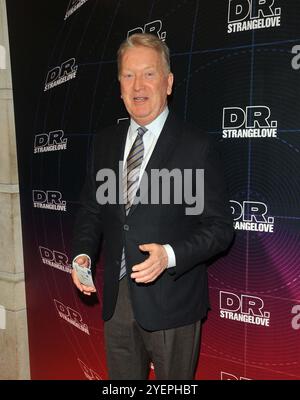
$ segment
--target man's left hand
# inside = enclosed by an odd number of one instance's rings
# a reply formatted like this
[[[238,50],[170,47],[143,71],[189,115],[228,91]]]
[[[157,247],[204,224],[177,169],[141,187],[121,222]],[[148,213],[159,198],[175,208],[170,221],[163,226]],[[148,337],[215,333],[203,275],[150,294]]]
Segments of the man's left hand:
[[[144,244],[139,246],[139,249],[144,252],[149,252],[149,257],[145,261],[139,264],[134,265],[132,268],[133,273],[131,274],[131,278],[135,280],[136,283],[148,283],[152,282],[157,279],[160,274],[167,268],[168,262],[168,256],[166,251],[163,245],[158,244],[154,243]]]

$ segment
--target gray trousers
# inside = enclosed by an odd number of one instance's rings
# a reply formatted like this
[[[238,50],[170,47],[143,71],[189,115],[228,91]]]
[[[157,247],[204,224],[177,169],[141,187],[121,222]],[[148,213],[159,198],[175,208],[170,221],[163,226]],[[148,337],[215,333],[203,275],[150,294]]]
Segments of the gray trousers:
[[[156,379],[161,380],[193,380],[198,358],[200,341],[200,321],[193,324],[172,329],[156,331],[145,331],[135,320],[133,314],[129,293],[127,277],[126,276],[120,281],[119,288],[119,293],[115,311],[113,317],[104,323],[104,330],[106,354],[109,378],[112,380],[147,380],[151,362],[153,363]]]

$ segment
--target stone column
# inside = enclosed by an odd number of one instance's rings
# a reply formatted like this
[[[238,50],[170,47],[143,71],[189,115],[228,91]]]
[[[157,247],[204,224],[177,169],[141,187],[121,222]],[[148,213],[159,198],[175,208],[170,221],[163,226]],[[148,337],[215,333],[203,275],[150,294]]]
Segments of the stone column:
[[[0,0],[0,261],[0,379],[30,379],[29,364],[26,309],[22,244],[17,163],[12,86],[10,64],[6,7],[5,0]]]

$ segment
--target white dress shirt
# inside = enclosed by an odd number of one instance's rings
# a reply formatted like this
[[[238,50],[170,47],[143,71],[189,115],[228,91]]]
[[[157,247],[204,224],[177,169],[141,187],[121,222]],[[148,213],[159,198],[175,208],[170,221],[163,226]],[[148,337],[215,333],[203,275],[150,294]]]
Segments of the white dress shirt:
[[[149,124],[144,126],[148,130],[143,134],[144,154],[143,161],[140,168],[139,181],[139,185],[146,167],[155,147],[169,113],[168,107],[166,107],[162,113],[154,120]],[[126,165],[125,160],[127,160],[128,155],[133,144],[137,136],[137,130],[140,126],[132,118],[128,130],[124,152],[124,169]],[[167,253],[168,257],[168,263],[167,268],[176,267],[176,260],[174,251],[172,247],[168,244],[163,244],[164,247]]]

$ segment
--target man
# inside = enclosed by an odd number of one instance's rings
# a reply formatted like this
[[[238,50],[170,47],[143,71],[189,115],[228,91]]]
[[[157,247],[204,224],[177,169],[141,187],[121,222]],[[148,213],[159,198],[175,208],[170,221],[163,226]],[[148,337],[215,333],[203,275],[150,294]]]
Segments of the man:
[[[104,267],[103,313],[107,361],[110,379],[147,379],[150,363],[153,362],[157,379],[193,379],[199,351],[200,323],[209,308],[206,262],[229,246],[233,235],[232,223],[217,155],[207,135],[195,128],[177,119],[167,106],[167,96],[172,93],[173,75],[170,71],[168,47],[154,35],[144,34],[134,34],[121,44],[118,54],[119,78],[122,98],[130,117],[130,124],[120,125],[107,129],[96,136],[93,146],[91,164],[82,196],[82,206],[79,211],[74,230],[74,256],[77,263],[86,267],[96,264],[100,242],[103,235]],[[189,176],[189,180],[181,186],[176,173],[168,202],[150,200],[156,198],[159,189],[167,190],[159,185],[151,185],[150,174],[161,169],[178,172],[184,177]],[[124,201],[106,203],[101,200],[101,184],[96,183],[97,172],[106,170],[114,171],[117,178],[123,180],[123,186],[117,187],[117,200],[124,197]],[[204,195],[204,206],[197,214],[184,194],[181,203],[177,200],[187,188],[198,191],[200,175],[195,172],[204,170],[204,189],[194,197],[195,203]],[[96,288],[81,285],[74,269],[71,275],[77,288],[86,295],[90,295]],[[136,201],[143,198],[142,189],[149,201]],[[185,171],[194,171],[193,175],[185,175]],[[119,160],[123,160],[123,168],[119,168]]]

